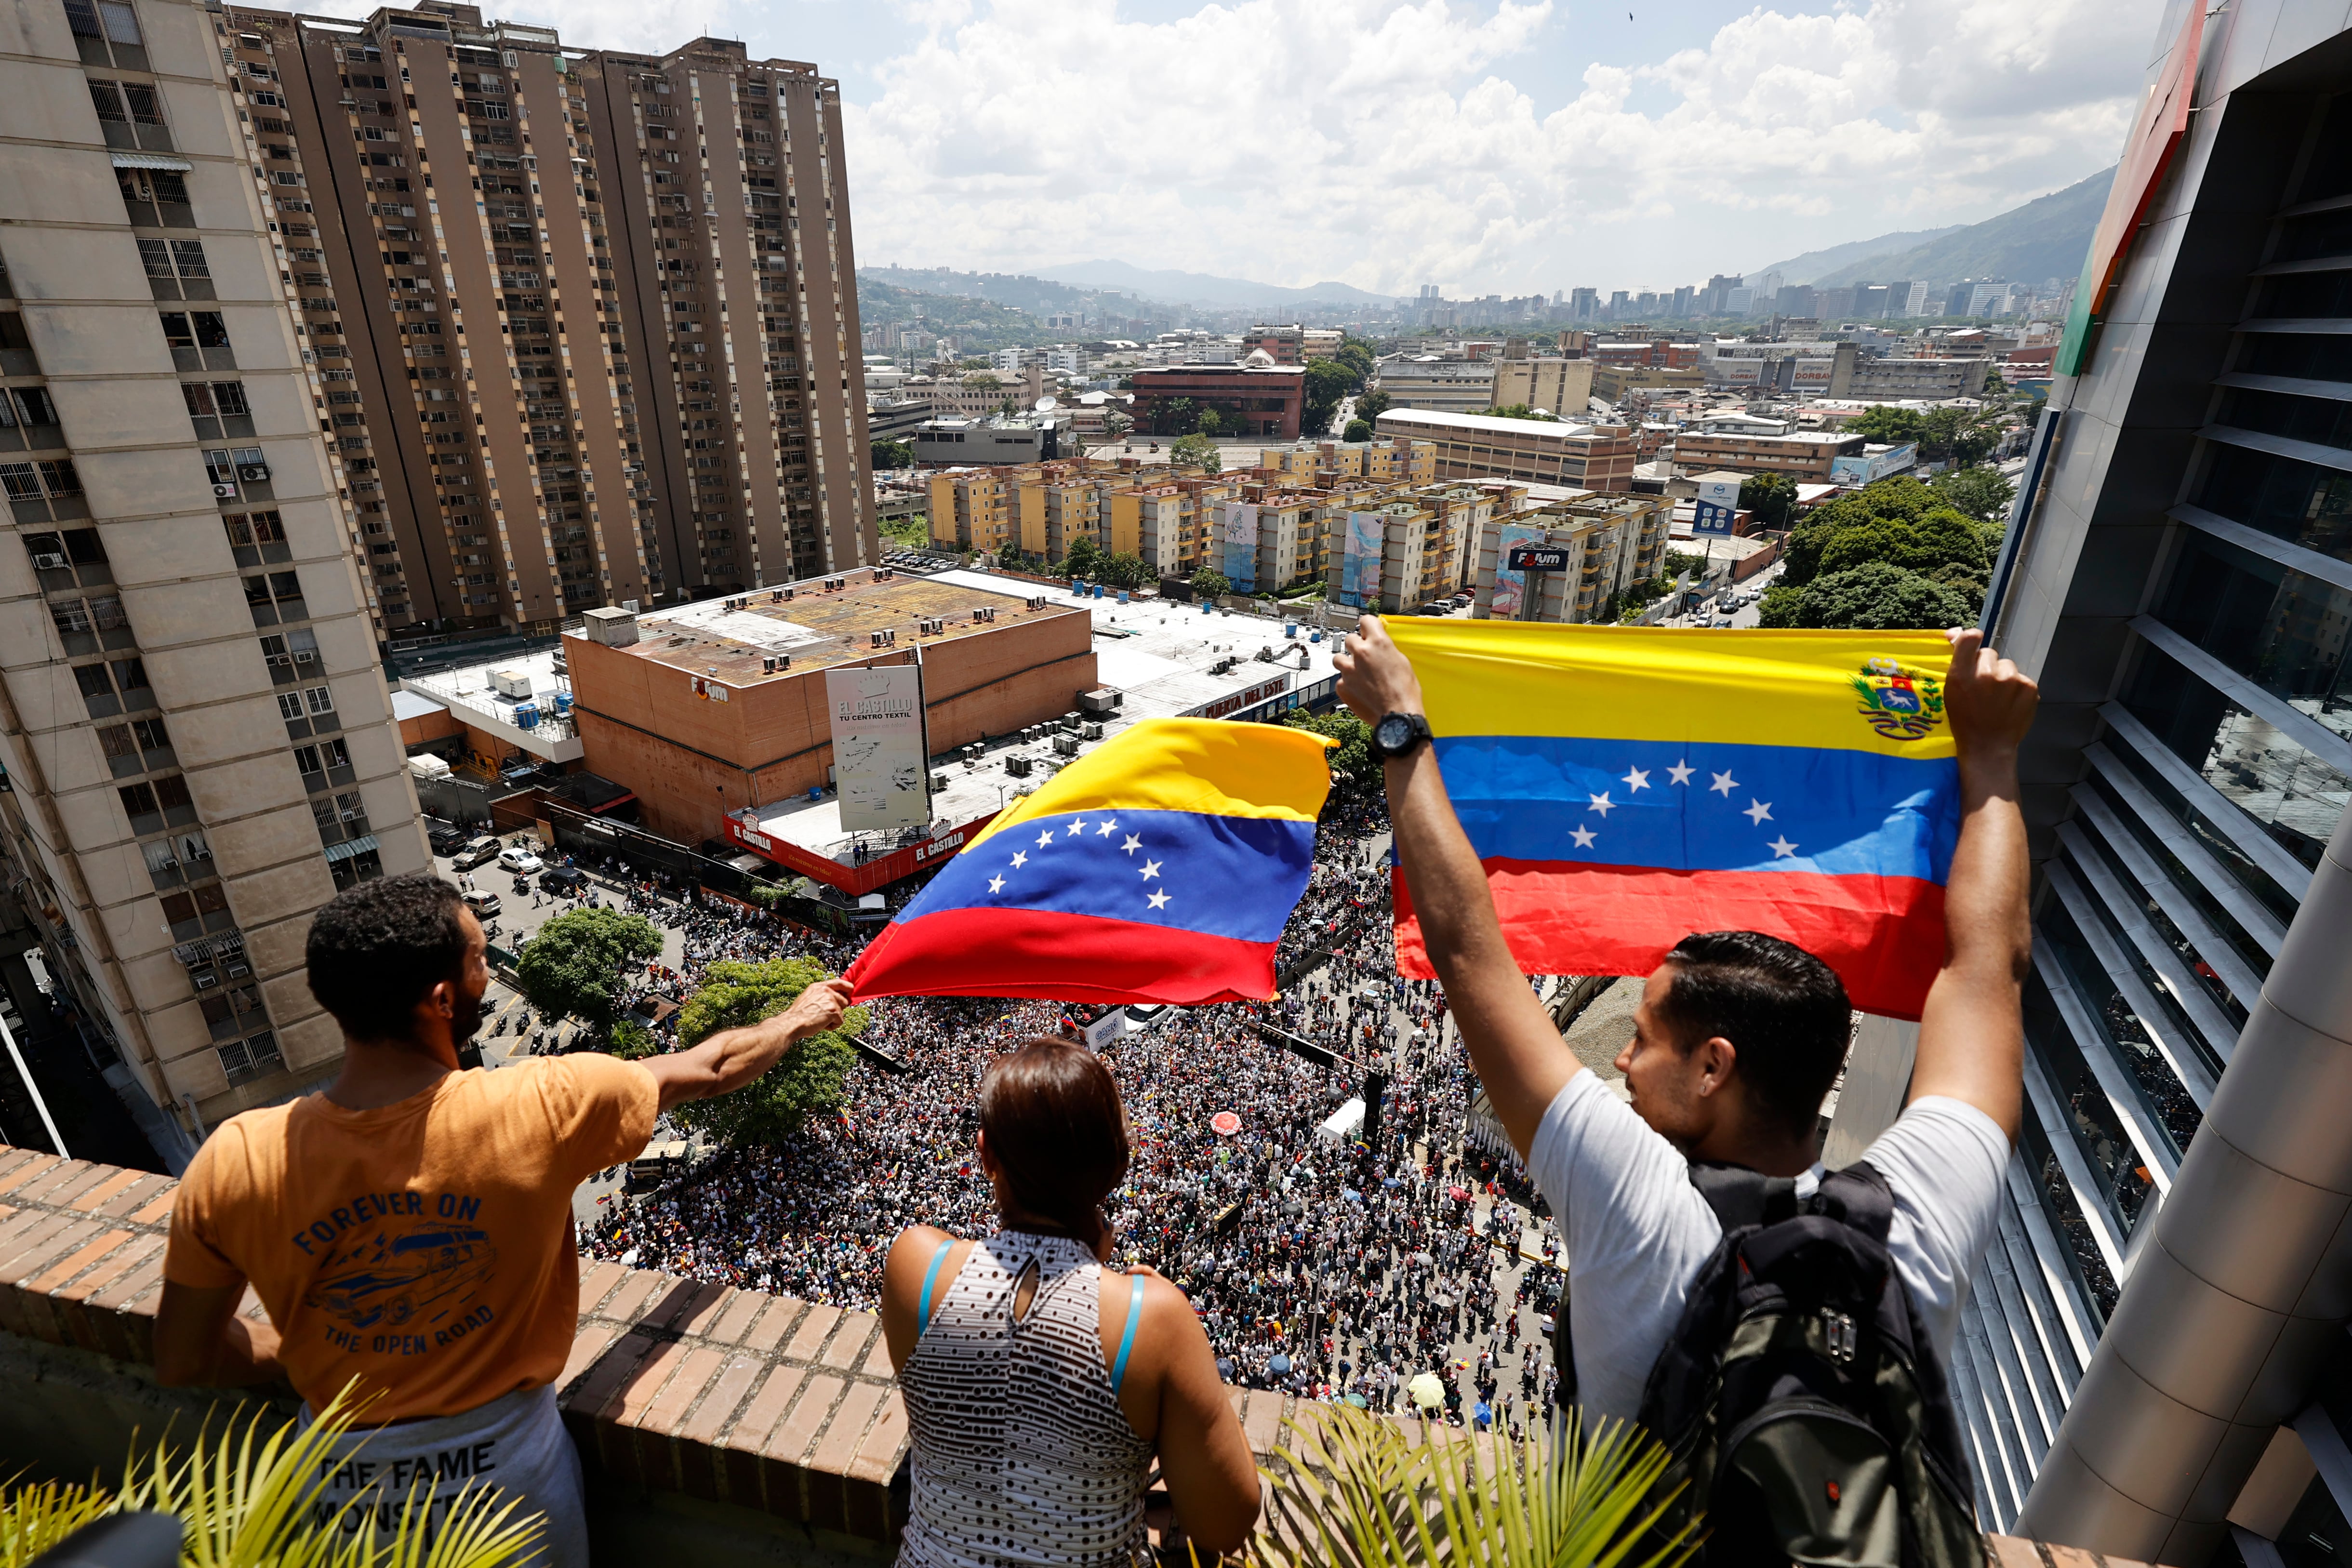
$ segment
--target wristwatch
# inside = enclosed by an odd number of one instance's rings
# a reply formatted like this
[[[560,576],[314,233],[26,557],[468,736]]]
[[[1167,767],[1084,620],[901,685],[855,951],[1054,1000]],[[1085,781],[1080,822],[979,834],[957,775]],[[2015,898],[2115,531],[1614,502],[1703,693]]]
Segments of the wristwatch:
[[[1371,750],[1383,760],[1404,757],[1434,737],[1426,721],[1421,714],[1391,712],[1384,715],[1372,729]]]

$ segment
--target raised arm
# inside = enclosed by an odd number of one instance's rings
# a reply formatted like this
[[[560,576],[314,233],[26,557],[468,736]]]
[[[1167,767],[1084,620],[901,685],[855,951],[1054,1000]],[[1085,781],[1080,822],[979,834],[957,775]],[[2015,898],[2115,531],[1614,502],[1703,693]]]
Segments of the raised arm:
[[[2021,1107],[2021,987],[2032,961],[2026,833],[2018,798],[2017,755],[2038,706],[2038,688],[2012,664],[1982,646],[1981,633],[1972,628],[1952,633],[1953,658],[1945,689],[1947,710],[1958,751],[1962,823],[1946,889],[1947,953],[1924,1005],[1909,1099],[1943,1094],[1983,1110],[2014,1141]]]
[[[758,1023],[718,1032],[688,1051],[647,1058],[640,1063],[653,1075],[660,1090],[660,1110],[665,1112],[686,1101],[714,1098],[745,1086],[772,1068],[791,1047],[802,1040],[837,1026],[849,1002],[850,987],[845,979],[830,978],[809,984],[783,1012]]]
[[[1513,1145],[1524,1159],[1545,1110],[1560,1089],[1583,1067],[1559,1036],[1508,950],[1482,867],[1450,803],[1433,748],[1425,744],[1384,764],[1392,829],[1414,914],[1474,1067]],[[1412,668],[1375,616],[1365,616],[1337,655],[1339,697],[1365,722],[1375,724],[1387,713],[1423,714],[1422,693]]]

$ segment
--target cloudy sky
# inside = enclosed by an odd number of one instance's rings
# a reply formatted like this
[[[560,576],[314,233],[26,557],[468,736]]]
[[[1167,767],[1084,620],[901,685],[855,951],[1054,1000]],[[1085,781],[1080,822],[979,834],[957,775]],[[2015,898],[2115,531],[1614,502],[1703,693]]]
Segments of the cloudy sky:
[[[1103,258],[1295,286],[1330,279],[1397,293],[1433,281],[1452,295],[1673,286],[1889,231],[1979,220],[2112,163],[2137,104],[2161,0],[716,0],[687,6],[624,0],[490,0],[490,15],[560,26],[567,43],[660,51],[698,31],[740,37],[757,54],[812,60],[842,80],[859,262],[1023,271]]]

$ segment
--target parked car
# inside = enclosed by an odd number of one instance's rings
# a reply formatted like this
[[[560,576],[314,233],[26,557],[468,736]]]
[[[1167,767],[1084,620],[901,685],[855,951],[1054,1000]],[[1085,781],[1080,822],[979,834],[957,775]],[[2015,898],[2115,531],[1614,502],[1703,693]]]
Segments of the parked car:
[[[463,845],[450,858],[454,868],[464,870],[471,869],[497,858],[500,851],[500,842],[497,837],[485,836],[476,837]]]
[[[541,869],[544,864],[541,858],[525,846],[515,845],[500,849],[497,858],[499,867],[519,876],[527,876]]]
[[[502,907],[499,896],[490,890],[476,889],[464,891],[461,895],[462,901],[475,913],[478,919],[486,921],[499,915]]]
[[[467,837],[464,830],[453,825],[442,822],[428,823],[428,841],[432,853],[440,856],[452,856],[467,843]]]
[[[543,891],[562,896],[573,896],[585,889],[589,879],[583,872],[574,868],[563,867],[549,867],[541,871],[539,878],[539,886]]]

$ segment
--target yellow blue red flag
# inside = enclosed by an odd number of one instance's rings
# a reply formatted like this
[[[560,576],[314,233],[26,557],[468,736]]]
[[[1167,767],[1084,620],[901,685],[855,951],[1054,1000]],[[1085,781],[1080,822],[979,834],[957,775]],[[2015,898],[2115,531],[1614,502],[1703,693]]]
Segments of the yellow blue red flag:
[[[1418,673],[1447,791],[1483,863],[1513,953],[1527,973],[1645,974],[1688,932],[1739,929],[1764,931],[1805,947],[1838,972],[1859,1009],[1916,1018],[1944,954],[1943,895],[1959,826],[1957,762],[1940,685],[1950,650],[1940,632],[1683,630],[1398,618],[1385,624]],[[1408,976],[1432,973],[1401,875],[1394,883],[1399,966]]]
[[[1148,719],[1077,761],[993,819],[876,938],[847,973],[857,998],[898,994],[992,995],[1096,1002],[1199,1004],[1271,997],[1275,991],[1274,949],[1311,874],[1316,822],[1329,785],[1325,738],[1284,727],[1185,719]]]

